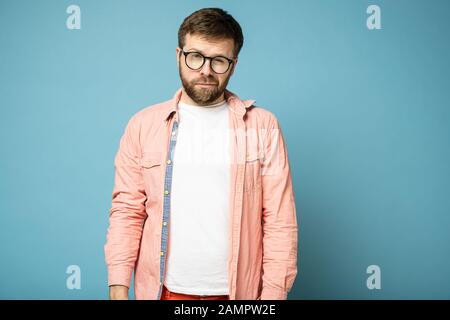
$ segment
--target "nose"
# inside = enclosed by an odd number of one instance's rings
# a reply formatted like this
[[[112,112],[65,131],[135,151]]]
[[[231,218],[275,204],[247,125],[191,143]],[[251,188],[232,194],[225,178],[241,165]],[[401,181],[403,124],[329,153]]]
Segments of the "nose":
[[[206,59],[206,60],[200,71],[201,71],[201,74],[207,76],[211,74],[212,72],[210,62],[211,64],[211,60],[210,59]]]

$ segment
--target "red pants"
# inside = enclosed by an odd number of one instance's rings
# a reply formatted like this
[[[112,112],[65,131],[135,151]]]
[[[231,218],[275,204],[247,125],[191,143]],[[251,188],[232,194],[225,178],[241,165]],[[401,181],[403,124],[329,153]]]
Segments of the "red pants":
[[[163,285],[162,295],[161,296],[161,300],[229,300],[229,296],[227,295],[217,295],[213,296],[209,295],[204,296],[200,295],[194,295],[171,292]]]

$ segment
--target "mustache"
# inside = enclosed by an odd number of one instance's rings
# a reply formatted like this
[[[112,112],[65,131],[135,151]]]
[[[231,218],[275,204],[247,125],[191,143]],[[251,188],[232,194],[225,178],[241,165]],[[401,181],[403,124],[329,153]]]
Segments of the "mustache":
[[[219,83],[217,82],[210,82],[205,80],[203,81],[197,81],[193,84],[212,84],[216,85]]]

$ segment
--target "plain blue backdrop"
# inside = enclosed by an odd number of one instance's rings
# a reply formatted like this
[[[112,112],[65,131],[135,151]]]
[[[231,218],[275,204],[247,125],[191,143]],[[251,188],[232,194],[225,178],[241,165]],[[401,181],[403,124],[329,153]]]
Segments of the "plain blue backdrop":
[[[177,30],[185,16],[202,7],[221,7],[233,15],[243,27],[245,41],[237,68],[228,88],[244,99],[256,99],[256,104],[273,112],[279,120],[287,143],[294,182],[299,226],[299,271],[289,299],[389,299],[450,299],[450,185],[449,24],[450,1],[321,0],[296,1],[194,1],[182,0],[148,1],[88,0],[70,1],[34,1],[0,0],[0,113],[1,147],[0,172],[0,299],[104,299],[108,298],[107,277],[103,248],[105,241],[114,175],[113,159],[126,124],[132,115],[146,106],[170,99],[180,84],[176,63]],[[81,290],[69,290],[66,286],[66,267],[77,264],[81,269]],[[367,7],[373,3],[381,7],[381,30],[370,30],[366,27]],[[68,30],[66,9],[71,3],[81,7],[81,30]],[[366,267],[377,264],[381,269],[381,290],[368,290]]]

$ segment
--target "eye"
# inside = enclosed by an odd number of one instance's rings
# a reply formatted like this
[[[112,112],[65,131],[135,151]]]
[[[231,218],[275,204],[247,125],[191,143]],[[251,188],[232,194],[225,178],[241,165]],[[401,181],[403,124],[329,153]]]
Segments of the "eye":
[[[194,59],[202,59],[202,56],[198,53],[194,53],[196,52],[192,53],[191,52],[191,57]]]
[[[228,62],[225,58],[221,57],[218,57],[214,58],[214,63],[216,63],[218,65],[223,65],[228,63]]]

